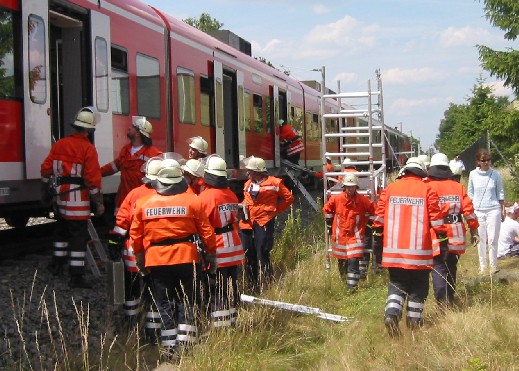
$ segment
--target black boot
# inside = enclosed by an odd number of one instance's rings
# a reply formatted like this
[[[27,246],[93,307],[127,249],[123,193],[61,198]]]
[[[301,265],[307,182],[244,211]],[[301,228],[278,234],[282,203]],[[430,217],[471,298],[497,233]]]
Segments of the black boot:
[[[396,337],[400,336],[399,321],[396,315],[386,315],[384,320],[385,326],[390,337]]]

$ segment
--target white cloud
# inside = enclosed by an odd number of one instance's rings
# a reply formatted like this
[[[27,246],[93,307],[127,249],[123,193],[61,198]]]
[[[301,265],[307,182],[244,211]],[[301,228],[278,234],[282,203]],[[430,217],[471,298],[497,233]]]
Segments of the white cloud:
[[[338,74],[334,77],[333,81],[341,81],[341,83],[349,83],[357,81],[358,77],[357,74],[353,73],[349,73],[343,72]]]
[[[428,107],[434,106],[440,104],[445,104],[445,98],[436,98],[432,98],[422,99],[413,99],[401,98],[396,100],[391,104],[390,109],[391,111],[400,113],[398,115],[407,115],[417,108],[422,109]]]
[[[512,89],[504,86],[502,81],[496,81],[492,82],[488,82],[483,84],[483,86],[487,86],[491,88],[493,92],[494,95],[499,96],[505,96],[503,97],[511,96],[513,93]]]
[[[449,48],[452,47],[469,46],[473,46],[477,44],[483,44],[491,39],[491,35],[487,30],[480,28],[475,28],[467,26],[462,28],[456,28],[451,26],[440,33],[440,46]]]
[[[312,6],[313,12],[317,14],[324,14],[329,12],[330,11],[329,7],[323,4],[316,4]]]
[[[382,71],[382,74],[384,83],[395,84],[405,84],[422,83],[426,81],[433,80],[442,79],[446,77],[446,73],[444,72],[435,70],[431,68],[418,68],[410,69],[392,68],[387,70]]]

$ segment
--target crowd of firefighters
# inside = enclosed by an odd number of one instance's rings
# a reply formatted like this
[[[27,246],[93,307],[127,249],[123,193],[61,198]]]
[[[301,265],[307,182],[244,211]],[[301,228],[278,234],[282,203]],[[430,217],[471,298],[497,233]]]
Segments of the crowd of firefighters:
[[[239,297],[238,274],[243,265],[252,292],[260,292],[274,276],[269,254],[273,247],[276,216],[284,212],[293,203],[293,195],[280,178],[268,174],[264,159],[252,156],[241,160],[248,177],[243,189],[244,200],[240,202],[230,188],[224,159],[208,153],[208,143],[201,137],[190,138],[187,158],[175,153],[163,153],[151,144],[152,125],[143,117],[134,117],[127,134],[130,141],[114,161],[101,167],[94,146],[89,139],[97,124],[95,109],[84,107],[72,123],[75,133],[56,142],[41,167],[43,199],[53,201],[57,223],[49,270],[56,276],[62,275],[68,262],[71,288],[90,288],[92,283],[84,278],[86,242],[92,203],[95,216],[104,213],[101,178],[120,171],[121,178],[116,201],[115,225],[109,234],[108,250],[112,259],[123,259],[126,267],[124,311],[127,325],[138,324],[141,308],[145,309],[144,331],[149,341],[159,340],[165,355],[174,356],[194,342],[197,335],[196,307],[201,306],[213,328],[231,326],[236,322]],[[355,168],[343,162],[344,176],[336,180],[343,190],[328,197],[323,207],[333,256],[338,259],[338,269],[349,291],[357,291],[360,279],[366,276],[371,249],[374,265],[388,269],[389,284],[384,323],[391,337],[400,334],[399,322],[406,307],[406,323],[412,330],[422,326],[424,304],[428,294],[431,269],[435,299],[446,304],[453,302],[458,259],[465,251],[466,221],[474,244],[479,242],[478,224],[473,205],[464,186],[455,179],[446,156],[439,152],[433,156],[428,166],[419,158],[410,158],[397,176],[397,180],[381,190],[376,205],[367,197],[358,193],[359,183]],[[292,130],[286,129],[293,136],[286,142],[293,161],[303,147]],[[331,160],[327,159],[329,171],[333,169]]]

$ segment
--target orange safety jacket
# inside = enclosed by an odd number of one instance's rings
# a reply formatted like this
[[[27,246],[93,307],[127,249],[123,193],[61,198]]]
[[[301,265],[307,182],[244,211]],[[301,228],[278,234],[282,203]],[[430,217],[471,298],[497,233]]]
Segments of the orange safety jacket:
[[[134,218],[131,225],[130,236],[133,240],[134,254],[145,252],[145,267],[196,263],[200,262],[196,244],[190,241],[193,235],[199,235],[208,253],[216,254],[216,244],[214,231],[203,208],[199,197],[185,192],[177,195],[166,195],[156,194],[137,200]]]
[[[323,208],[324,216],[328,224],[331,222],[332,232],[331,241],[332,239],[332,256],[341,259],[359,258],[363,257],[364,251],[365,230],[367,222],[374,219],[375,206],[373,202],[363,195],[356,194],[351,198],[347,196],[346,191],[341,193],[333,195],[325,204]]]
[[[121,178],[116,197],[116,207],[119,207],[128,193],[133,189],[140,186],[142,183],[143,172],[141,170],[143,164],[150,158],[161,154],[161,151],[157,148],[153,146],[147,146],[143,145],[142,148],[132,155],[131,152],[132,146],[130,142],[122,148],[117,158],[111,162],[102,166],[101,171],[103,177],[111,175],[120,171]]]
[[[257,196],[253,198],[250,193],[253,189],[253,185],[250,179],[244,185],[244,202],[247,208],[247,212],[249,217],[248,221],[240,220],[240,228],[245,229],[251,229],[251,225],[256,222],[262,227],[277,215],[285,211],[293,202],[294,198],[291,192],[284,184],[282,179],[273,176],[269,176],[258,184],[259,188]]]
[[[206,187],[204,179],[202,177],[198,177],[195,182],[191,183],[188,183],[188,191],[196,195],[199,195],[205,188]]]
[[[382,266],[409,269],[433,269],[433,257],[431,227],[436,232],[445,232],[443,216],[438,204],[438,196],[427,183],[417,176],[408,173],[395,182],[390,184],[381,193],[376,209],[376,217],[373,224],[375,228],[383,226],[383,245]]]
[[[127,237],[133,218],[135,209],[136,201],[141,198],[149,196],[156,193],[155,189],[143,183],[142,185],[130,191],[123,201],[116,214],[116,221],[113,232],[117,233],[124,237]],[[131,238],[127,238],[125,242],[125,248],[123,252],[123,257],[125,265],[128,271],[133,272],[138,272],[139,270],[136,264],[136,258],[133,252],[133,241]]]
[[[464,217],[470,229],[476,229],[480,226],[474,211],[474,207],[472,201],[468,195],[463,184],[451,179],[438,180],[430,178],[428,183],[439,196],[439,203],[444,219],[450,253],[461,254],[465,254],[465,242],[466,228],[463,222]],[[439,253],[439,241],[434,232],[433,237],[433,249],[436,257]]]
[[[279,137],[281,144],[286,144],[287,148],[286,154],[289,156],[302,152],[304,150],[304,146],[296,130],[291,126],[286,124],[281,126],[280,131]]]
[[[206,185],[204,191],[198,196],[202,202],[203,207],[209,218],[210,223],[214,227],[216,236],[216,247],[217,267],[220,268],[243,264],[245,260],[244,250],[238,232],[237,220],[238,204],[238,198],[229,188],[221,189]]]
[[[76,133],[57,141],[52,147],[49,154],[45,159],[41,165],[41,174],[43,182],[48,183],[51,176],[55,177],[56,182],[54,188],[58,210],[63,218],[69,220],[85,220],[90,219],[90,196],[100,192],[101,186],[101,173],[96,149],[91,143],[87,137]]]
[[[314,173],[314,176],[320,179],[322,179],[324,176],[323,170]],[[333,164],[329,163],[326,163],[326,172],[332,172],[333,170]]]

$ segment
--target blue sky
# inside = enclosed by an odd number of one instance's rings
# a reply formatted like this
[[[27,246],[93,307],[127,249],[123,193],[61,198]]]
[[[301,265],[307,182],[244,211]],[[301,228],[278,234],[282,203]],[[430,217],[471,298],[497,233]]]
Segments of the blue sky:
[[[321,80],[320,73],[310,70],[326,66],[326,85],[335,91],[339,80],[342,92],[367,91],[367,80],[374,79],[376,68],[381,70],[383,84],[385,124],[402,127],[403,131],[420,139],[424,150],[434,143],[441,120],[450,102],[462,105],[481,75],[495,88],[495,94],[508,96],[512,93],[480,68],[476,43],[498,49],[517,46],[504,40],[502,31],[492,26],[484,17],[483,4],[477,0],[331,0],[321,2],[305,0],[199,0],[184,2],[176,2],[169,0],[143,0],[179,19],[197,17],[204,11],[224,24],[223,29],[228,29],[252,43],[252,56],[265,58],[281,69],[289,69],[294,77],[304,80]]]

